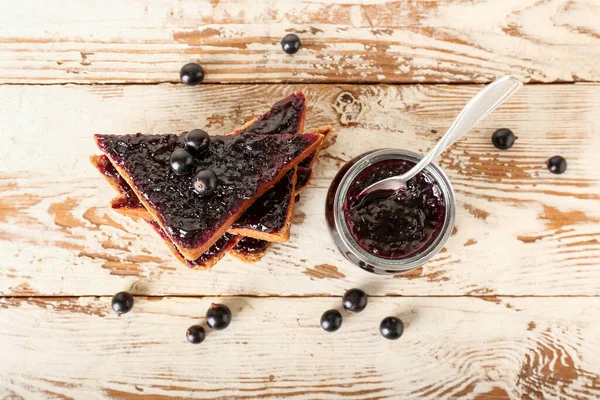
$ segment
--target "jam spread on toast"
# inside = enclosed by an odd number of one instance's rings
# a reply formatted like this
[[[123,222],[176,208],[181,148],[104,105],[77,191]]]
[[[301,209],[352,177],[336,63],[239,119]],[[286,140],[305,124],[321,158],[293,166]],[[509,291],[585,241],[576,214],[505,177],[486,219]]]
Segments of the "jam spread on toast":
[[[295,93],[274,104],[271,109],[256,121],[249,127],[241,131],[240,134],[274,134],[299,133],[302,124],[305,105],[305,99],[303,93]]]
[[[320,135],[307,134],[213,136],[207,153],[196,159],[195,171],[210,169],[217,175],[219,182],[215,190],[209,197],[203,198],[195,194],[192,181],[194,175],[177,175],[170,167],[169,159],[175,148],[184,148],[183,135],[139,135],[96,135],[97,141],[102,150],[128,175],[129,179],[166,228],[170,237],[185,247],[193,248],[210,239],[224,222],[251,203],[264,185],[270,184],[284,169],[293,167],[293,160],[320,139]]]
[[[243,237],[236,245],[234,248],[235,251],[244,255],[249,255],[257,253],[261,253],[267,250],[270,244],[271,243],[263,240],[247,237]]]
[[[288,210],[293,194],[294,184],[293,180],[294,170],[291,170],[272,188],[264,194],[242,214],[242,215],[232,226],[232,228],[247,228],[262,232],[274,232],[280,230],[285,224],[288,214]]]

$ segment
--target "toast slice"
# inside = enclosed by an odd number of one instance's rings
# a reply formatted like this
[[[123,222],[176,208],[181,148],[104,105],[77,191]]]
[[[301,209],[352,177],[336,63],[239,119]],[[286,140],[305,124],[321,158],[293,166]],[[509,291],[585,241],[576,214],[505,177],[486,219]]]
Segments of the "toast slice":
[[[185,258],[192,261],[197,259],[217,241],[243,212],[301,161],[321,146],[324,137],[319,134],[305,134],[212,136],[208,152],[196,160],[195,172],[209,168],[217,174],[220,183],[214,193],[204,198],[197,195],[193,189],[194,173],[187,175],[176,175],[171,169],[169,159],[173,150],[183,146],[184,135],[96,135],[95,139],[99,147],[108,157],[113,165],[133,190],[142,203]]]
[[[243,215],[240,219],[248,222],[245,227],[239,220],[230,231],[237,233],[245,233],[275,242],[284,241],[289,238],[289,232],[293,216],[294,200],[297,196],[293,196],[288,192],[280,190],[286,185],[290,186],[291,181],[289,172],[278,184],[259,199],[256,203],[271,204],[271,208],[259,206],[255,203],[250,209],[256,211],[262,208],[266,211],[262,216],[256,212]],[[279,134],[282,132],[301,133],[304,125],[306,108],[304,94],[297,92],[274,104],[269,111],[262,116],[250,121],[232,133],[231,135],[249,133]],[[123,195],[112,200],[111,207],[117,211],[133,217],[150,218],[149,214],[127,183],[118,173],[105,156],[94,156],[91,161],[104,175],[114,188]],[[262,246],[242,246],[245,242],[232,248],[231,253],[248,262],[255,262],[264,256],[270,246],[265,242],[258,240],[252,241],[249,237],[248,242],[262,243]],[[311,169],[318,152],[314,152],[311,156],[301,162],[302,167],[297,168],[297,180],[295,192],[299,193],[307,184],[312,175]],[[321,129],[320,133],[326,135],[333,130],[330,126]],[[269,217],[273,217],[270,224],[261,225],[261,219],[269,221]],[[275,196],[273,192],[276,188],[283,195]],[[279,225],[274,226],[273,221],[280,221]]]
[[[274,193],[268,192],[256,203],[262,203],[262,207],[264,216],[257,215],[257,211],[262,208],[258,205],[252,209],[256,212],[246,217],[245,221],[254,222],[271,218],[272,223],[268,226],[255,223],[244,224],[238,222],[231,232],[235,234],[244,233],[253,237],[271,241],[286,241],[289,237],[289,230],[293,214],[293,200],[291,194],[281,190],[284,184],[277,186],[271,190],[279,189]],[[303,92],[297,92],[277,102],[263,115],[250,121],[229,135],[252,134],[266,134],[301,133],[304,125],[306,110],[306,100]],[[92,159],[92,163],[96,166],[105,177],[122,195],[112,200],[111,207],[122,214],[134,217],[151,218],[140,201],[134,201],[137,198],[127,183],[117,182],[110,182],[115,179],[115,174],[108,170],[109,166],[100,165],[96,160]],[[292,190],[290,186],[291,180],[296,178],[286,175],[288,191]],[[279,221],[279,225],[274,225],[275,221]]]

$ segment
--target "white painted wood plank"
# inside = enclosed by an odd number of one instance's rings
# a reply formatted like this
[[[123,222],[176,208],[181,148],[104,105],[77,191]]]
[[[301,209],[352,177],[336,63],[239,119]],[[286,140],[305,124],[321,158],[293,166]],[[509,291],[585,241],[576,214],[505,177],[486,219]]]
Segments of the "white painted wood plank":
[[[600,77],[597,61],[600,57],[600,6],[596,0],[567,1],[516,0],[438,1],[382,1],[275,0],[267,2],[227,0],[165,2],[158,0],[127,2],[116,0],[92,0],[84,2],[23,0],[3,8],[0,18],[0,81],[13,83],[177,82],[182,64],[198,60],[207,70],[206,82],[486,82],[509,72],[525,81],[546,82],[599,81]],[[287,32],[298,32],[305,48],[292,57],[282,52],[279,42]]]
[[[0,86],[0,208],[0,295],[110,295],[126,287],[139,294],[238,294],[269,295],[342,294],[345,289],[360,284],[372,294],[435,295],[524,295],[598,295],[600,250],[600,165],[596,160],[600,145],[600,85],[529,85],[448,151],[441,161],[458,194],[457,229],[443,252],[419,271],[397,279],[372,276],[347,263],[337,251],[325,227],[323,207],[327,186],[343,162],[374,148],[397,147],[420,151],[428,150],[468,99],[480,89],[476,86],[210,85],[192,88],[175,85],[141,86]],[[178,264],[163,243],[142,223],[136,223],[113,212],[107,206],[114,193],[88,162],[88,156],[98,152],[92,140],[92,133],[176,132],[205,126],[213,134],[224,134],[269,106],[273,101],[301,88],[309,98],[307,129],[332,123],[338,132],[315,166],[317,179],[302,196],[290,242],[276,245],[262,262],[248,266],[228,256],[209,272],[191,271]],[[509,151],[499,151],[490,144],[491,132],[500,127],[513,128],[519,139]],[[350,91],[363,111],[356,122],[348,123],[351,115],[334,107],[338,96]],[[543,162],[557,153],[568,159],[568,171],[560,176],[549,174]]]
[[[147,399],[161,396],[172,398],[235,399],[281,398],[358,399],[502,399],[543,398],[584,399],[600,397],[600,298],[501,298],[498,303],[471,298],[372,298],[363,313],[345,317],[341,329],[335,333],[327,333],[318,326],[322,311],[341,306],[340,298],[269,299],[251,298],[167,298],[151,301],[136,297],[134,310],[120,318],[110,310],[110,297],[60,300],[26,299],[0,299],[0,396],[6,398],[102,398]],[[225,331],[209,331],[205,342],[196,346],[186,343],[185,330],[192,324],[201,323],[206,309],[214,301],[222,301],[232,308],[233,322]],[[398,316],[406,322],[405,334],[397,341],[387,341],[378,333],[379,321],[390,314]]]

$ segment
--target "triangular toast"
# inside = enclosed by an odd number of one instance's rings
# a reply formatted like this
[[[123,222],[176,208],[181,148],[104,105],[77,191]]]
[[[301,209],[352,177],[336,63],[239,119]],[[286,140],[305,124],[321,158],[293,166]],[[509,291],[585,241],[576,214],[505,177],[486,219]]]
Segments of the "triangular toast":
[[[169,161],[172,151],[183,146],[184,135],[138,135],[95,135],[96,143],[103,150],[120,174],[134,190],[137,196],[186,259],[195,260],[216,242],[247,208],[301,161],[320,147],[323,137],[319,134],[308,134],[213,136],[207,153],[197,159],[196,172],[205,169],[212,169],[219,178],[220,184],[212,195],[204,198],[195,194],[192,181],[196,173],[178,176],[172,171]]]
[[[295,176],[287,175],[281,180],[287,180],[287,184],[283,181],[261,197],[253,208],[254,212],[246,217],[240,217],[249,223],[237,223],[230,233],[239,234],[246,234],[253,237],[276,242],[281,242],[289,239],[289,230],[293,216],[293,197],[291,193],[291,183]],[[277,102],[263,115],[250,121],[229,135],[250,134],[267,134],[302,133],[306,111],[306,100],[303,92],[297,92]],[[149,219],[151,217],[128,185],[124,185],[114,181],[119,178],[110,172],[105,160],[91,158],[92,162],[121,195],[111,201],[111,207],[124,215]],[[266,226],[260,224],[260,220],[270,219],[271,224]],[[284,193],[281,187],[287,187],[288,191]],[[270,192],[277,190],[278,196]]]
[[[252,205],[228,231],[241,234],[245,232],[253,236],[258,236],[273,242],[284,241],[288,239],[293,216],[294,196],[290,192],[293,177],[290,172]],[[273,105],[269,111],[259,118],[255,118],[231,134],[256,133],[277,134],[282,132],[301,133],[305,121],[306,101],[302,92],[296,92]],[[105,155],[92,157],[92,162],[118,192],[123,194],[111,201],[112,208],[126,215],[148,219],[150,215],[125,180],[121,177]],[[246,262],[257,262],[267,253],[270,246],[269,242],[248,237],[243,239],[229,252]],[[307,186],[312,174],[312,165],[319,151],[315,151],[297,166],[297,180],[294,191],[297,195]],[[208,257],[204,255],[194,262],[187,262],[188,266],[196,268],[208,268],[222,258],[226,250],[224,246],[218,247],[219,242],[224,242],[226,237],[233,238],[225,234],[208,252]],[[324,136],[331,132],[331,126],[319,130]],[[159,226],[155,223],[154,228],[159,230],[162,237],[167,237]],[[183,260],[182,254],[175,250],[176,256]],[[176,248],[167,240],[168,244],[172,251]],[[213,248],[222,250],[217,253]],[[286,186],[288,191],[282,191]],[[233,240],[227,242],[236,244]]]

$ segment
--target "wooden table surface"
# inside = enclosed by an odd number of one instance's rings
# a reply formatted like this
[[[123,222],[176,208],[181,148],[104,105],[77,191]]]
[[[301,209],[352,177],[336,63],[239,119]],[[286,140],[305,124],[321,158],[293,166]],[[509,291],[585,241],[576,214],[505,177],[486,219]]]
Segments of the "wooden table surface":
[[[233,399],[278,398],[340,399],[592,399],[600,397],[600,9],[598,0],[431,1],[307,0],[118,1],[46,2],[26,0],[1,7],[0,27],[0,297],[0,398]],[[213,134],[227,133],[296,89],[308,96],[307,130],[330,122],[337,131],[316,165],[316,177],[297,207],[290,241],[275,245],[260,263],[244,264],[228,256],[209,272],[183,268],[149,227],[115,213],[107,205],[115,193],[89,164],[88,156],[97,152],[92,133],[177,132],[202,126]],[[456,229],[442,252],[422,268],[403,276],[374,276],[344,261],[327,233],[323,212],[326,190],[339,167],[358,154],[377,148],[395,147],[424,152],[431,148],[466,102],[486,83],[509,73],[529,84],[445,153],[440,160],[457,193]],[[340,307],[344,291],[359,286],[371,296],[366,312],[345,317],[342,329],[332,335],[319,328],[320,315],[327,309]],[[209,333],[204,343],[194,347],[185,341],[185,328],[201,321],[210,302],[229,304],[234,320],[227,330]],[[193,88],[178,83],[180,66],[194,60],[206,67],[206,82]],[[407,328],[399,341],[386,341],[378,332],[379,321],[390,314],[402,318]],[[124,289],[136,295],[134,311],[119,317],[110,308],[110,296]],[[490,135],[499,127],[511,128],[519,138],[513,148],[503,152],[491,146]],[[305,47],[294,56],[283,53],[278,41],[288,32],[297,32]],[[549,173],[544,161],[558,153],[568,160],[568,170],[560,176]],[[340,107],[341,96],[354,102],[352,107]]]

